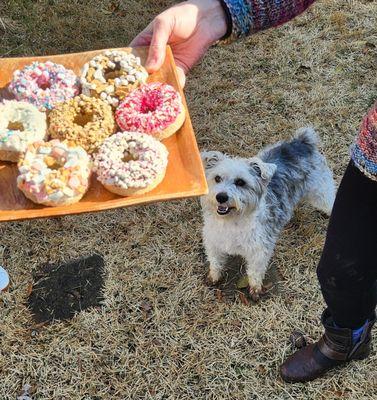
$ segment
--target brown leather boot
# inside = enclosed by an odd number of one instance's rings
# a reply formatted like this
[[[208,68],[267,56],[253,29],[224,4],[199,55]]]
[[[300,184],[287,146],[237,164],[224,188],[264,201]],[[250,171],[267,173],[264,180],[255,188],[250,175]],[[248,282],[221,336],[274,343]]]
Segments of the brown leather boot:
[[[311,381],[321,376],[327,371],[335,367],[343,365],[352,360],[362,360],[369,356],[371,349],[371,330],[376,320],[375,316],[365,327],[363,332],[358,342],[353,345],[352,338],[352,330],[345,328],[335,328],[328,310],[325,310],[322,316],[322,322],[325,328],[325,332],[321,339],[317,342],[309,345],[299,350],[292,355],[281,365],[280,370],[281,376],[284,381],[291,383]]]

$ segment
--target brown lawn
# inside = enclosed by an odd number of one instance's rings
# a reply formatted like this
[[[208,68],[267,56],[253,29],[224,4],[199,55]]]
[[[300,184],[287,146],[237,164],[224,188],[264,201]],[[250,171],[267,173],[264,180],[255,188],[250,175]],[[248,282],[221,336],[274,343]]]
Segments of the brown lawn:
[[[331,373],[325,378],[306,385],[286,385],[278,377],[278,366],[292,350],[288,338],[293,329],[301,329],[314,339],[321,333],[319,318],[323,306],[315,271],[325,236],[327,220],[308,206],[300,207],[279,242],[272,264],[278,268],[283,279],[277,292],[256,305],[245,305],[239,299],[225,303],[203,284],[207,267],[201,241],[201,214],[197,199],[71,217],[0,224],[0,263],[8,267],[13,287],[0,298],[0,399],[15,399],[24,384],[32,384],[35,391],[32,399],[126,399],[372,399],[377,390],[376,353],[368,360],[347,366],[342,372]],[[212,48],[202,63],[189,76],[186,93],[199,145],[203,149],[217,149],[242,156],[251,155],[270,142],[289,137],[296,128],[309,124],[315,126],[322,139],[324,151],[338,181],[348,161],[348,150],[363,115],[376,98],[377,5],[373,0],[320,0],[308,12],[285,26],[259,34],[232,45]],[[0,56],[62,53],[126,45],[153,16],[174,1],[126,1],[6,0],[0,3]],[[106,262],[106,278],[103,307],[82,312],[69,321],[40,327],[35,325],[25,304],[32,275],[45,261],[67,260],[94,252],[102,253]]]

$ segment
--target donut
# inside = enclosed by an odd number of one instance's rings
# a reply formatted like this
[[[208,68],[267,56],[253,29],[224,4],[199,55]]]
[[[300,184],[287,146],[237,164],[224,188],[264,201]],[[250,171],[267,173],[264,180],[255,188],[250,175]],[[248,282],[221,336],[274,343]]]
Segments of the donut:
[[[173,134],[183,125],[185,118],[185,110],[181,100],[181,96],[172,86],[162,83],[156,82],[154,83],[146,84],[130,93],[118,107],[115,114],[116,121],[119,127],[125,131],[133,131],[145,133],[153,136],[159,140],[165,139]]]
[[[7,161],[18,162],[21,154],[25,152],[29,144],[38,141],[46,139],[47,126],[45,113],[39,111],[36,107],[29,103],[12,100],[13,101],[4,101],[4,103],[0,103],[0,160]]]
[[[96,151],[105,138],[114,133],[115,123],[111,106],[99,99],[89,97],[84,95],[80,95],[63,103],[58,104],[49,114],[49,131],[52,138],[63,140],[69,140],[80,146],[90,154]]]
[[[89,185],[89,180],[91,171],[90,158],[84,149],[69,142],[70,141],[62,142],[56,139],[48,142],[39,141],[34,143],[29,146],[25,154],[18,164],[19,174],[17,181],[18,188],[24,193],[24,195],[35,203],[49,206],[68,205],[79,201],[85,193]]]
[[[114,135],[106,139],[100,148],[94,159],[94,170],[97,174],[97,178],[104,186],[108,190],[116,194],[123,196],[137,195],[146,193],[155,188],[163,179],[165,175],[168,159],[168,151],[164,145],[150,136],[136,132],[119,132]]]
[[[72,70],[67,69],[62,65],[54,63],[50,61],[44,62],[34,62],[23,69],[14,71],[13,78],[9,86],[9,91],[14,95],[16,99],[28,102],[35,105],[39,109],[43,111],[52,109],[58,103],[62,102],[79,94],[80,85],[79,80]]]
[[[108,50],[103,54],[95,56],[92,60],[85,64],[82,69],[81,78],[82,89],[83,93],[89,96],[98,97],[115,107],[119,104],[119,101],[125,97],[128,93],[142,83],[146,82],[148,75],[147,71],[141,66],[140,58],[124,51],[112,50]]]

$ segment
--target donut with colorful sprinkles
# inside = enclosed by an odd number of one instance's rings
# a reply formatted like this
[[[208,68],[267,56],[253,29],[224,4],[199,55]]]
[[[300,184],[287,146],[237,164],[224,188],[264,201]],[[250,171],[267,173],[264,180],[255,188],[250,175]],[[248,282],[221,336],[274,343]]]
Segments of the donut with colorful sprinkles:
[[[35,203],[50,206],[59,206],[72,204],[79,201],[88,189],[91,172],[91,163],[90,158],[84,149],[67,141],[61,142],[57,139],[47,142],[40,141],[34,143],[29,146],[24,156],[20,161],[18,166],[19,170],[19,175],[17,179],[18,188],[24,193],[24,195]]]
[[[137,195],[149,192],[157,186],[164,178],[168,161],[168,152],[165,146],[151,136],[136,132],[119,132],[105,140],[95,157],[94,164],[94,170],[96,171],[98,180],[103,184],[106,189],[116,194],[123,196]]]
[[[108,50],[101,54],[96,56],[82,67],[81,77],[82,91],[86,95],[100,98],[115,108],[118,105],[120,100],[124,98],[129,92],[137,87],[142,83],[146,82],[149,74],[141,64],[140,58],[128,52],[116,50]]]
[[[51,62],[52,61],[40,62],[36,61],[20,70],[14,71],[12,80],[9,86],[9,91],[14,95],[17,100],[25,101],[34,105],[39,109],[43,111],[52,109],[57,104],[65,101],[79,94],[80,90],[80,85],[79,80],[72,70],[67,69],[62,65]]]
[[[36,141],[46,140],[47,134],[47,129],[46,116],[44,112],[40,112],[36,107],[29,103],[12,100],[13,101],[4,101],[4,103],[0,103],[0,160],[14,162],[18,162],[21,156],[26,150],[28,145]]]
[[[151,135],[159,140],[165,139],[175,133],[183,124],[185,120],[185,110],[181,100],[181,96],[172,86],[162,83],[156,82],[143,85],[139,88],[131,92],[119,106],[116,111],[115,116],[118,126],[125,131],[133,131],[145,133]]]
[[[92,98],[84,95],[80,95],[63,103],[58,104],[49,114],[49,131],[53,139],[69,140],[82,147],[90,154],[96,151],[102,142],[109,136],[114,133],[115,123],[111,106],[98,98]]]

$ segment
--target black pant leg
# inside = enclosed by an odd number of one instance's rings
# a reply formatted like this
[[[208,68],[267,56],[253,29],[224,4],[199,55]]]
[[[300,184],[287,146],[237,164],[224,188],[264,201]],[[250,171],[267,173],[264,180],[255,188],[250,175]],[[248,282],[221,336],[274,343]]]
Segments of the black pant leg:
[[[362,174],[351,161],[347,168],[338,191],[329,224],[324,248],[317,272],[323,296],[336,324],[342,327],[355,328],[360,326],[375,312],[377,297],[377,288],[376,284],[377,274],[377,182],[371,180]]]

